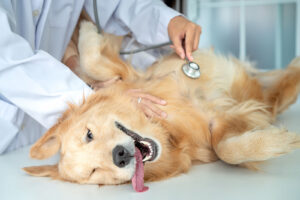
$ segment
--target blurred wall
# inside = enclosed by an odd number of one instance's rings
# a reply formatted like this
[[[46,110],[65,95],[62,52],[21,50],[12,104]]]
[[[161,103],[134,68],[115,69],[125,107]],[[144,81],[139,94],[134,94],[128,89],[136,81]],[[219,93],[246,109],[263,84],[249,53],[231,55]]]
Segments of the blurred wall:
[[[256,62],[258,68],[265,69],[282,68],[288,64],[296,55],[299,48],[299,28],[299,8],[300,0],[189,0],[185,2],[185,13],[188,18],[201,25],[203,30],[200,42],[200,48],[214,47],[216,51],[226,54],[232,54],[242,59],[247,59]]]

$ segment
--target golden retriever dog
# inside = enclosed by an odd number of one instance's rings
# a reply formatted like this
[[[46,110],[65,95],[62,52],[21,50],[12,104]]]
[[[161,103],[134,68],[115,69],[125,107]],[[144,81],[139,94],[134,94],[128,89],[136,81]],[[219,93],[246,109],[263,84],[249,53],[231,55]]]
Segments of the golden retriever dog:
[[[24,168],[27,173],[34,176],[47,176],[56,179],[84,184],[120,184],[132,181],[135,191],[146,191],[143,181],[155,181],[172,177],[188,171],[194,161],[199,161],[204,163],[213,162],[219,159],[229,164],[255,169],[258,162],[267,160],[289,152],[300,147],[300,136],[283,128],[272,125],[277,115],[289,107],[297,98],[300,88],[300,58],[294,59],[286,69],[267,72],[261,72],[254,69],[250,63],[240,61],[232,57],[227,58],[216,54],[211,50],[198,50],[193,53],[194,61],[200,66],[201,76],[196,79],[189,78],[182,71],[182,66],[185,62],[174,53],[164,57],[153,65],[144,73],[137,72],[130,65],[119,58],[118,49],[108,37],[98,34],[95,25],[86,21],[81,23],[78,45],[80,60],[80,68],[77,72],[87,81],[104,81],[117,77],[121,79],[111,86],[98,90],[87,98],[79,105],[71,104],[54,126],[31,147],[30,156],[36,159],[45,159],[60,151],[60,159],[58,165],[38,166]],[[166,119],[154,117],[148,119],[125,92],[130,89],[141,89],[150,94],[166,100],[167,106],[158,106],[169,114]]]

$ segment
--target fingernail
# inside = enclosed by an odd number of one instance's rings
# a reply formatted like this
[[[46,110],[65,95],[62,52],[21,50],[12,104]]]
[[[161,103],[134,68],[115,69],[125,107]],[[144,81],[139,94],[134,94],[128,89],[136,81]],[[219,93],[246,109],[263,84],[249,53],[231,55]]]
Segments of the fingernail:
[[[181,53],[180,55],[181,59],[184,59],[184,55],[185,57],[184,53]]]
[[[194,59],[193,56],[190,56],[190,60],[192,61]]]
[[[159,101],[162,103],[160,104],[166,104],[166,101],[164,100]]]
[[[163,118],[167,118],[167,114],[168,113],[164,112],[161,114]]]

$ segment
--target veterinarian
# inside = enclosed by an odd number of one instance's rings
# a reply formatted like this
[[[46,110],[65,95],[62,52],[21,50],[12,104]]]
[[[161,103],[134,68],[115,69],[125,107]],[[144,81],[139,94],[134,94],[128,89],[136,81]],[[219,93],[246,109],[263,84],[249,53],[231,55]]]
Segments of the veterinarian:
[[[0,39],[0,153],[7,152],[32,143],[40,137],[44,131],[52,126],[67,106],[66,102],[79,103],[84,95],[89,95],[92,91],[88,86],[60,62],[74,29],[82,9],[86,10],[90,17],[94,20],[92,0],[65,0],[61,1],[47,0],[30,0],[26,1],[14,0],[0,0],[0,22],[1,26]],[[167,7],[159,0],[117,0],[103,1],[99,0],[97,5],[101,27],[106,31],[118,35],[125,35],[131,33],[138,42],[145,45],[159,44],[171,40],[176,53],[183,59],[186,57],[192,61],[191,52],[197,49],[201,32],[201,28],[186,19],[177,12]],[[143,105],[143,110],[163,117],[167,114],[156,109],[155,104],[167,104],[164,101],[140,91],[134,91],[129,94],[134,98],[142,97]],[[183,46],[183,41],[185,41],[185,52]]]

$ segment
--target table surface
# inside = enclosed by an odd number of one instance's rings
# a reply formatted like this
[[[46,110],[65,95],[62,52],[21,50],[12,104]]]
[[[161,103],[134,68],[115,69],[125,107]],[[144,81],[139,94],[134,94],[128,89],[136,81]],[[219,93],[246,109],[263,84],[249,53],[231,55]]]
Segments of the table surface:
[[[42,177],[32,177],[26,174],[21,168],[27,166],[49,164],[53,164],[59,160],[57,156],[47,160],[41,161],[33,160],[29,158],[29,147],[28,147],[0,156],[0,200],[11,200],[18,199],[27,200],[70,199],[75,200],[79,199],[98,200],[103,199],[107,200],[112,199],[124,200],[129,199],[144,199],[159,200],[170,199],[174,200],[179,199],[202,199],[207,200],[211,199],[246,200],[260,199],[267,200],[300,200],[300,150],[295,151],[287,155],[272,160],[267,162],[262,165],[262,171],[256,172],[241,168],[229,166],[219,161],[214,163],[194,165],[188,173],[166,180],[158,182],[145,183],[150,188],[147,192],[141,193],[135,193],[130,184],[115,186],[111,186],[83,185],[53,180]],[[300,134],[300,100],[279,117],[277,124],[285,126],[290,130]]]

